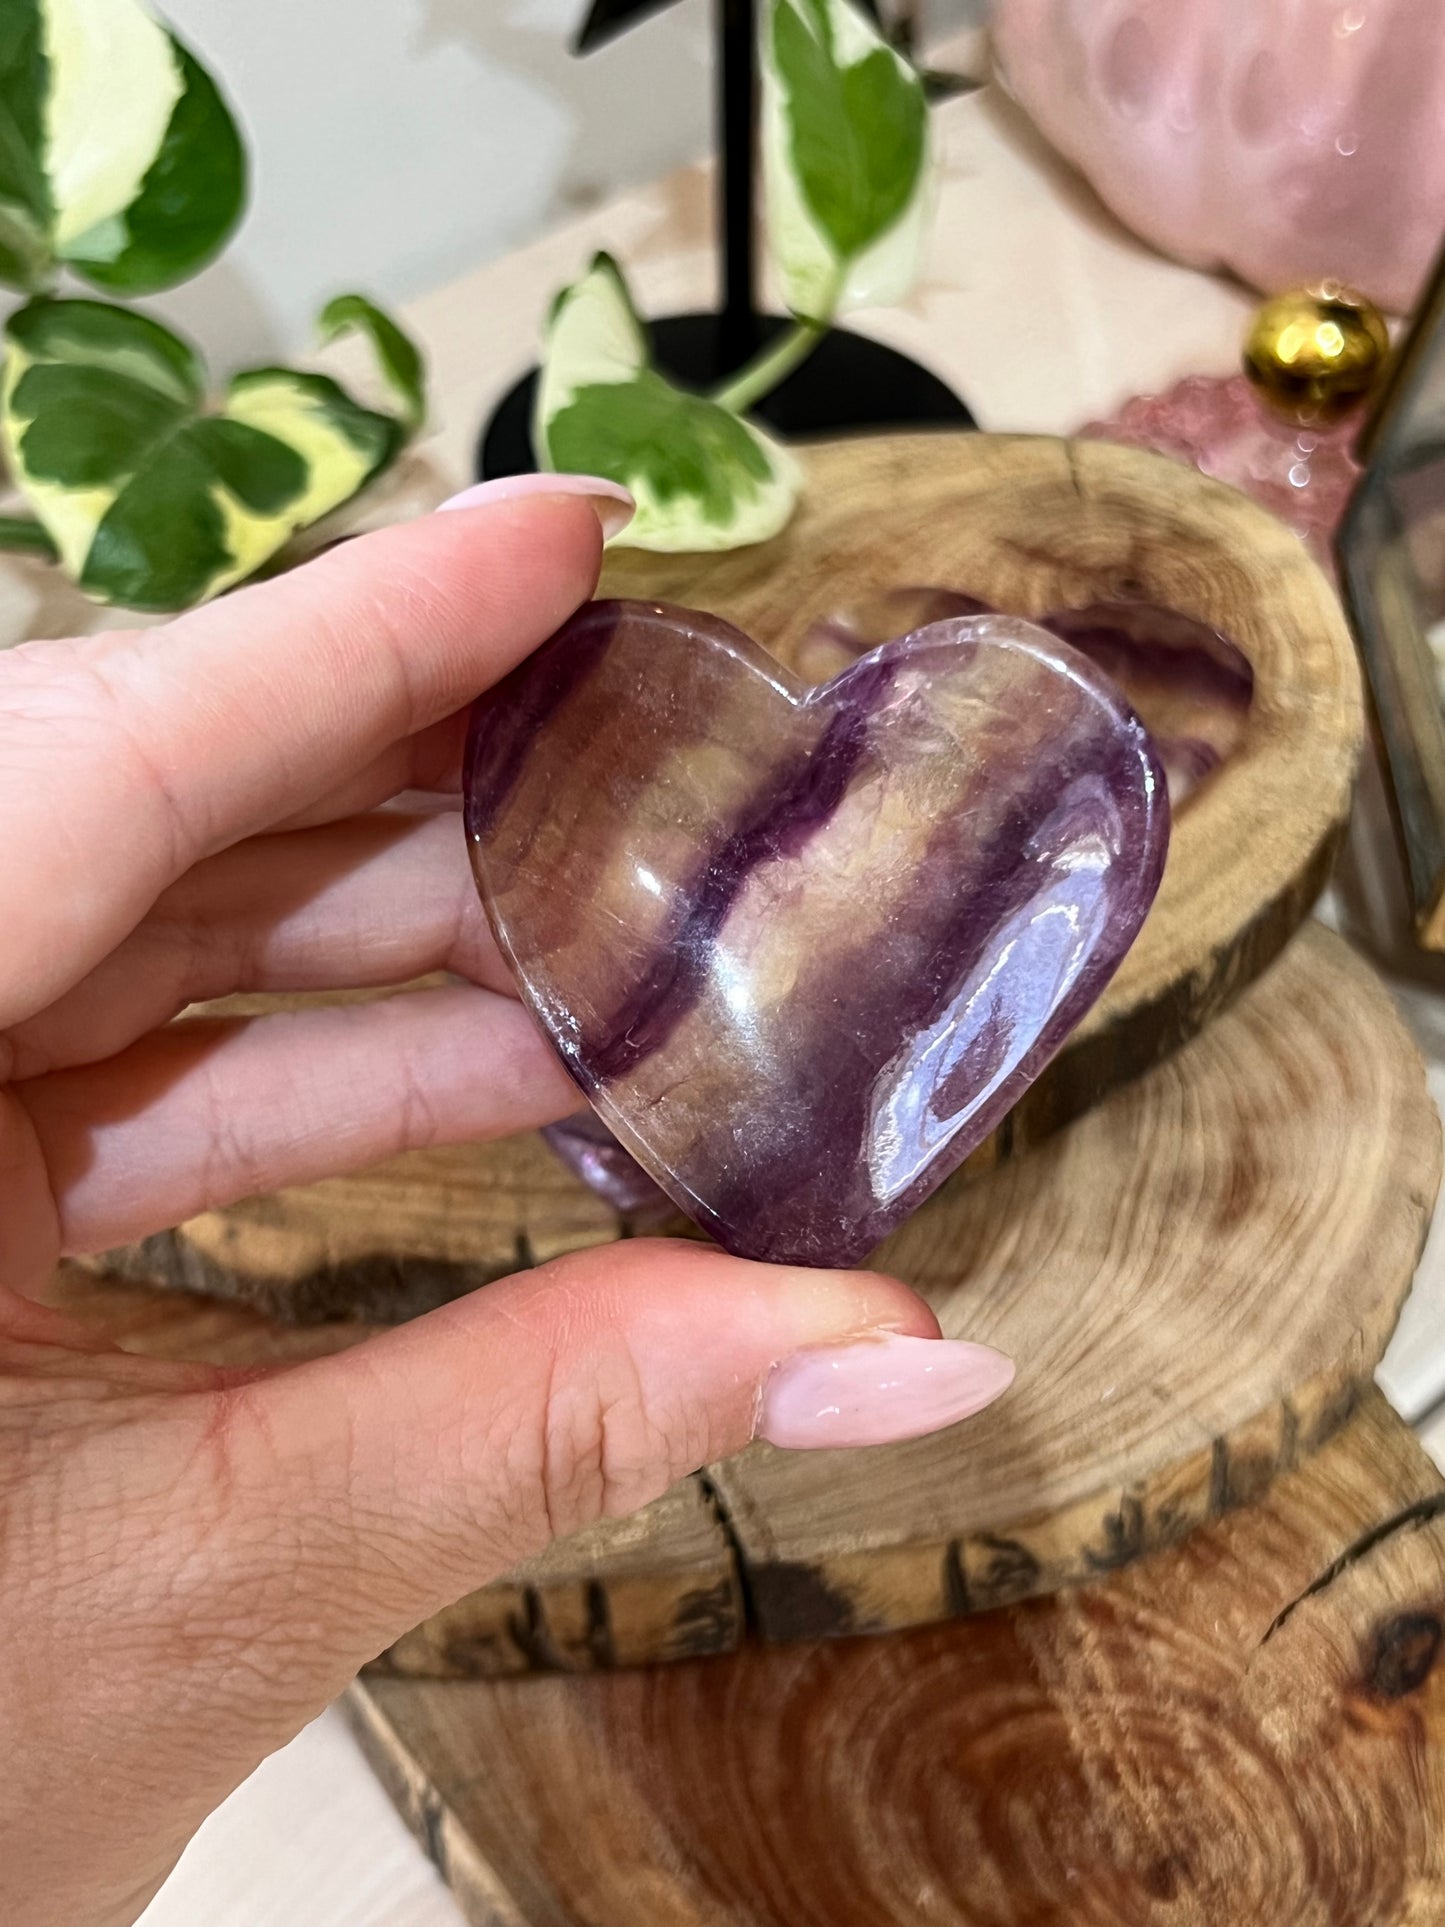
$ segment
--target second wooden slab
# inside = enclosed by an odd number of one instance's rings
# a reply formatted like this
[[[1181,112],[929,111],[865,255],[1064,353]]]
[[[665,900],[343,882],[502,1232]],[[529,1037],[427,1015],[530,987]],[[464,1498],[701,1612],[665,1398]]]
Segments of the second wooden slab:
[[[359,1735],[379,1775],[476,1927],[1110,1927],[1437,1927],[1445,1908],[1445,1487],[1405,1427],[1376,1396],[1325,1450],[1255,1505],[1197,1535],[1188,1546],[1071,1595],[891,1639],[747,1650],[730,1659],[600,1678],[476,1684],[365,1680],[349,1696]]]
[[[1249,1497],[1326,1438],[1367,1386],[1408,1288],[1440,1178],[1440,1131],[1418,1056],[1380,983],[1340,940],[1314,926],[1206,1034],[1037,1153],[969,1185],[950,1184],[895,1239],[881,1258],[928,1293],[948,1331],[989,1339],[1019,1360],[1019,1382],[998,1406],[950,1433],[903,1447],[821,1457],[756,1450],[679,1487],[633,1520],[594,1527],[467,1598],[401,1640],[383,1663],[397,1673],[470,1677],[541,1668],[585,1669],[731,1648],[742,1636],[746,1595],[764,1632],[779,1637],[908,1625],[1051,1589],[1128,1561]],[[235,1363],[273,1364],[365,1338],[356,1323],[300,1328],[191,1295],[115,1286],[75,1270],[56,1281],[52,1297],[133,1350]]]

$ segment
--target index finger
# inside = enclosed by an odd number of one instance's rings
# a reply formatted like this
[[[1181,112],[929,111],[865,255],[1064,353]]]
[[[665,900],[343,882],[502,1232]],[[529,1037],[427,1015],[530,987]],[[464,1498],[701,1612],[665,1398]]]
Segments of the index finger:
[[[462,707],[547,637],[595,587],[603,534],[600,514],[574,478],[527,478],[532,490],[358,538],[273,581],[252,587],[162,627],[72,642],[27,644],[0,656],[0,819],[7,845],[0,871],[0,926],[7,938],[0,964],[0,1028],[39,1008],[96,964],[137,922],[161,891],[200,858],[302,811],[395,745]]]

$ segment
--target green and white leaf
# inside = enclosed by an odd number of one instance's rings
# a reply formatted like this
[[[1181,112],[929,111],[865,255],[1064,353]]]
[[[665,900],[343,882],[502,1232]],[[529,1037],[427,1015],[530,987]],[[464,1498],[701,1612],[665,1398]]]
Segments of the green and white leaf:
[[[851,0],[767,0],[761,33],[761,140],[770,255],[785,299],[795,315],[824,324],[838,311],[901,300],[917,277],[931,194],[929,115],[922,79]]]
[[[197,271],[220,249],[241,216],[246,192],[246,159],[233,117],[210,76],[139,0],[0,0],[0,279],[30,292],[47,289],[62,265],[108,291],[137,295],[171,286]]]
[[[425,373],[423,359],[415,343],[394,320],[361,293],[347,293],[334,297],[323,309],[317,322],[322,345],[358,332],[370,343],[381,377],[396,402],[400,416],[412,434],[419,430],[425,418]]]
[[[255,370],[234,379],[219,409],[206,410],[204,368],[188,343],[145,316],[100,302],[41,299],[20,310],[8,323],[1,431],[10,470],[70,574],[96,599],[145,610],[172,611],[206,600],[250,575],[302,528],[345,501],[394,457],[405,437],[397,419],[359,406],[330,378],[283,369]]]
[[[651,365],[647,339],[619,269],[609,256],[598,255],[586,275],[557,298],[548,322],[533,428],[534,441],[546,469],[602,475],[628,486],[637,501],[637,516],[615,541],[617,545],[672,552],[719,551],[762,541],[777,533],[790,519],[802,474],[788,451],[749,421],[718,403],[673,385]]]

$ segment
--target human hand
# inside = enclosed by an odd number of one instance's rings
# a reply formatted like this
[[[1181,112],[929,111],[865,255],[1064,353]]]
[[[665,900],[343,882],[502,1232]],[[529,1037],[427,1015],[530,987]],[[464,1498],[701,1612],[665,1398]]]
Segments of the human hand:
[[[744,1264],[700,1245],[643,1239],[580,1254],[527,1272],[338,1356],[258,1374],[133,1357],[32,1299],[62,1253],[105,1249],[239,1197],[363,1165],[408,1148],[511,1134],[574,1111],[578,1094],[512,994],[471,884],[455,795],[469,701],[556,628],[594,588],[610,486],[556,477],[482,490],[482,504],[367,537],[156,631],[25,646],[0,657],[0,1452],[0,1757],[0,1916],[12,1927],[104,1927],[134,1921],[207,1811],[342,1689],[359,1666],[419,1620],[582,1524],[644,1505],[686,1472],[761,1435],[790,1447],[878,1442],[948,1425],[997,1396],[1010,1372],[997,1353],[943,1341],[927,1306],[891,1279]],[[186,1005],[230,993],[390,986],[441,969],[468,982],[378,1002],[233,1020],[175,1018]]]

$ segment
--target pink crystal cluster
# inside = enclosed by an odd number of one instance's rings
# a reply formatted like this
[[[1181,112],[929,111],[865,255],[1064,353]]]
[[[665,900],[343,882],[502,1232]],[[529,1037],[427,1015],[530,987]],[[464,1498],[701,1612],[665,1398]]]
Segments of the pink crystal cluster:
[[[1133,397],[1110,419],[1088,423],[1078,434],[1167,454],[1243,491],[1296,531],[1324,570],[1333,573],[1332,538],[1361,471],[1351,452],[1361,429],[1357,416],[1331,426],[1300,427],[1269,414],[1245,375],[1227,377],[1189,376],[1161,394]]]

